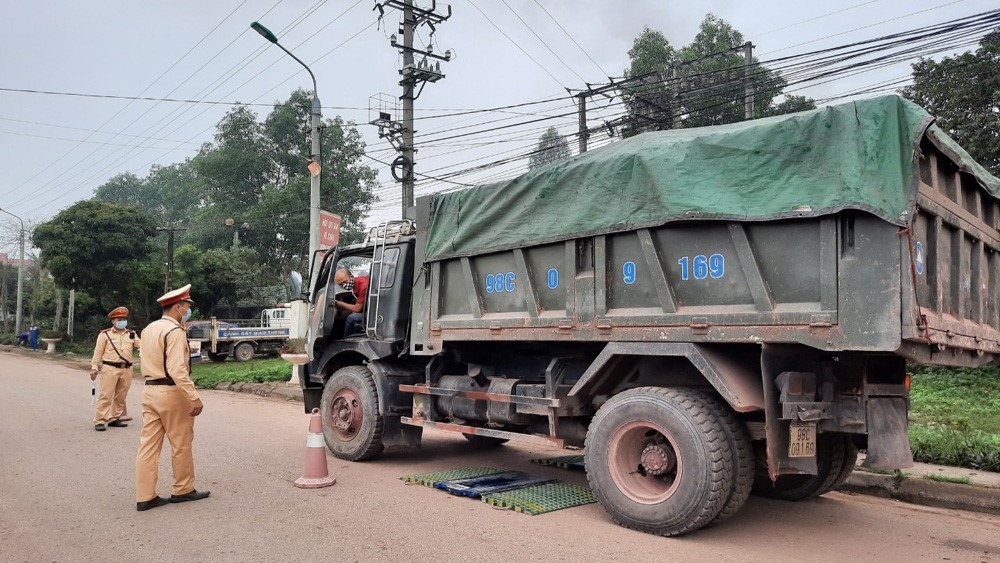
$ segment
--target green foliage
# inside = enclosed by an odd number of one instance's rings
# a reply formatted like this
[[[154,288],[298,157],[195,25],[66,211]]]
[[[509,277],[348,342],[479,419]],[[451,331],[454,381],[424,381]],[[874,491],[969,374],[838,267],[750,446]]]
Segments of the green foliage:
[[[175,251],[175,285],[192,284],[192,297],[199,312],[205,317],[212,316],[219,301],[225,298],[241,298],[240,292],[248,290],[248,286],[240,281],[256,278],[251,274],[256,267],[256,253],[249,249],[240,249],[236,251],[216,249],[202,251],[191,245],[183,245]]]
[[[258,383],[280,381],[287,381],[291,376],[291,367],[285,360],[278,359],[267,359],[253,360],[246,362],[202,362],[192,365],[192,379],[197,387],[204,388],[213,388],[221,382],[254,382]]]
[[[625,72],[626,78],[659,72],[646,78],[644,82],[623,88],[622,93],[628,113],[622,128],[623,135],[628,136],[644,131],[685,127],[697,127],[738,122],[746,118],[745,104],[747,63],[743,49],[736,49],[746,43],[743,35],[723,19],[707,13],[701,24],[698,33],[690,44],[675,51],[663,33],[646,27],[635,40],[629,52],[630,66]],[[759,64],[759,60],[752,57],[750,69],[754,100],[754,118],[816,108],[813,100],[799,96],[789,96],[780,103],[773,103],[787,84],[780,74]]]
[[[167,166],[154,166],[145,178],[128,173],[115,176],[95,190],[93,206],[128,205],[144,210],[154,221],[146,226],[182,227],[175,237],[175,269],[171,284],[175,287],[192,282],[198,313],[209,315],[221,299],[248,296],[255,287],[282,285],[289,269],[306,270],[308,245],[310,176],[307,166],[311,157],[310,92],[296,89],[285,101],[277,102],[263,121],[247,106],[236,106],[218,122],[213,143],[206,143],[195,157]],[[105,258],[89,248],[78,260],[66,252],[43,251],[43,265],[52,271],[59,287],[68,288],[76,276],[76,288],[90,295],[93,303],[77,307],[78,333],[105,328],[107,307],[126,304],[133,311],[133,326],[141,326],[160,316],[155,301],[162,293],[167,259],[166,236],[140,236],[131,250],[141,250],[139,260],[121,251],[117,238],[100,225],[87,225],[83,232],[92,232],[110,254],[118,255],[120,267],[113,272],[104,267]],[[355,125],[336,117],[324,120],[321,130],[321,207],[344,218],[341,239],[346,244],[364,237],[363,219],[375,201],[377,171],[362,162],[366,147]],[[225,224],[232,218],[239,235],[239,252],[233,250],[234,228]],[[131,226],[132,216],[122,215],[123,229]],[[55,299],[44,301],[43,308],[50,309]],[[43,229],[42,241],[53,237]]]
[[[954,476],[939,474],[928,474],[923,477],[929,480],[940,482],[970,485],[973,483],[969,476]]]
[[[982,165],[996,175],[1000,175],[1000,131],[997,118],[1000,113],[1000,46],[1000,31],[995,31],[984,38],[975,52],[968,52],[952,57],[946,57],[938,61],[924,59],[912,65],[913,85],[902,90],[901,94],[924,108],[938,119],[937,124],[946,131]]]
[[[82,289],[95,298],[99,309],[106,309],[106,304],[127,302],[131,280],[140,262],[146,259],[150,250],[149,240],[155,233],[155,222],[153,217],[139,207],[96,200],[79,201],[62,211],[49,221],[37,226],[32,237],[33,244],[41,249],[40,264],[50,272],[60,287]]]
[[[529,155],[529,162],[528,166],[529,170],[544,166],[564,159],[569,157],[571,153],[568,143],[565,137],[559,133],[557,128],[553,127],[549,127],[541,136],[535,153]]]
[[[1000,366],[991,365],[975,369],[931,367],[915,366],[912,370],[910,424],[909,435],[914,458],[918,461],[1000,472]]]
[[[663,33],[644,26],[642,32],[634,39],[632,48],[628,52],[630,66],[625,72],[626,77],[638,76],[652,72],[666,72],[669,66],[676,58],[676,52]]]

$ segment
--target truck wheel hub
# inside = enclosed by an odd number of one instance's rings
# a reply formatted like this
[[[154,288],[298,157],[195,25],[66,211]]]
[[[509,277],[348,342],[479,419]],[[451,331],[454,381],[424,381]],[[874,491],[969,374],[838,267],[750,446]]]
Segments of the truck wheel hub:
[[[335,394],[331,406],[331,417],[334,431],[341,439],[348,440],[352,439],[360,428],[363,417],[363,411],[358,395],[350,389],[342,389]]]
[[[648,474],[653,475],[663,475],[673,470],[676,465],[676,459],[672,451],[658,444],[650,444],[645,447],[641,455],[641,465]]]

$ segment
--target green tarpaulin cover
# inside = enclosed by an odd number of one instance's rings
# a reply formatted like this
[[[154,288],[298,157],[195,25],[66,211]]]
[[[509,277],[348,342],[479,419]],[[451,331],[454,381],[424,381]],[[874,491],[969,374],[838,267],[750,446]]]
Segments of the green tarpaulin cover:
[[[645,133],[524,174],[511,180],[432,196],[426,251],[426,261],[485,253],[591,235],[658,226],[671,221],[701,219],[760,221],[783,218],[823,216],[847,209],[864,210],[895,224],[906,225],[912,214],[920,174],[916,166],[921,138],[926,134],[964,170],[973,175],[994,195],[1000,194],[1000,181],[972,160],[966,152],[932,124],[934,118],[918,106],[894,94],[810,111],[720,126]]]

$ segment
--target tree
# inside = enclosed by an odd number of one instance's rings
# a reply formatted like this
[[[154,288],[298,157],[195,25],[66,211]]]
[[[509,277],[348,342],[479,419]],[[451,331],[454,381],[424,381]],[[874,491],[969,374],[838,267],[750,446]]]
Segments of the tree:
[[[633,43],[633,47],[627,52],[631,63],[624,73],[625,78],[633,81],[620,90],[628,117],[622,121],[622,133],[627,137],[645,131],[673,128],[675,108],[670,81],[677,54],[663,33],[645,26]]]
[[[130,302],[129,292],[131,280],[140,262],[146,259],[150,250],[149,238],[156,234],[154,218],[139,207],[96,200],[84,200],[64,209],[49,221],[36,226],[32,239],[33,244],[41,250],[40,264],[48,269],[60,287],[81,289],[92,295],[102,311],[109,304]]]
[[[622,124],[623,135],[627,136],[649,130],[716,125],[746,120],[745,106],[748,68],[742,47],[745,43],[743,35],[723,19],[708,13],[702,22],[698,33],[689,45],[675,51],[662,33],[647,28],[638,36],[629,52],[630,65],[625,74],[627,78],[646,77],[640,82],[633,82],[621,89],[628,115]],[[816,108],[813,100],[798,96],[790,96],[777,105],[772,103],[787,84],[780,74],[761,65],[754,57],[749,68],[754,101],[753,118]]]
[[[559,133],[555,127],[550,127],[541,135],[536,151],[529,156],[529,170],[544,166],[564,159],[569,157],[571,153],[568,143],[565,137]]]
[[[214,145],[207,145],[194,160],[193,165],[196,172],[204,183],[206,200],[215,207],[230,214],[243,212],[259,203],[264,186],[276,179],[276,167],[273,159],[274,147],[264,133],[264,126],[257,121],[257,115],[246,106],[236,106],[226,114],[217,126]]]
[[[202,251],[189,244],[177,249],[175,255],[175,274],[178,284],[192,284],[192,297],[199,312],[206,317],[214,314],[216,305],[223,299],[233,300],[249,289],[249,285],[243,282],[254,277],[249,275],[257,258],[252,250],[244,249],[236,251],[217,249]]]
[[[815,101],[809,98],[803,96],[785,95],[782,102],[775,104],[773,103],[764,110],[764,116],[770,116],[781,115],[816,109]]]
[[[953,57],[947,57],[938,62],[928,59],[923,59],[912,65],[913,84],[901,91],[902,95],[920,105],[937,118],[937,124],[951,136],[981,164],[996,175],[1000,175],[1000,71],[1000,30],[985,36],[975,53],[970,51]]]

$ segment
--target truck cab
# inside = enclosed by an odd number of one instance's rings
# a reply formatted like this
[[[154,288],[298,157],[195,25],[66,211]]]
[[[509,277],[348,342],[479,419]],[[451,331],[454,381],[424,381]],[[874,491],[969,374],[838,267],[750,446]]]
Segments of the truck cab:
[[[371,230],[363,243],[329,249],[316,257],[314,269],[319,271],[312,277],[306,349],[310,356],[310,363],[299,367],[299,377],[303,388],[306,411],[323,406],[325,410],[332,401],[321,401],[326,382],[339,370],[345,367],[367,365],[377,370],[383,367],[402,379],[391,385],[382,385],[388,380],[383,377],[374,377],[378,392],[379,412],[409,410],[409,396],[398,392],[398,383],[410,383],[422,374],[422,368],[401,371],[396,363],[390,368],[379,361],[399,356],[406,352],[413,279],[416,231],[413,221],[391,221]],[[365,305],[361,312],[363,331],[345,335],[346,322],[350,312],[336,306],[336,301],[353,302],[357,297],[354,292],[336,283],[336,271],[344,268],[357,277],[367,276],[369,280]],[[352,412],[348,418],[361,420],[362,414]],[[350,424],[344,420],[345,427],[350,430]]]

